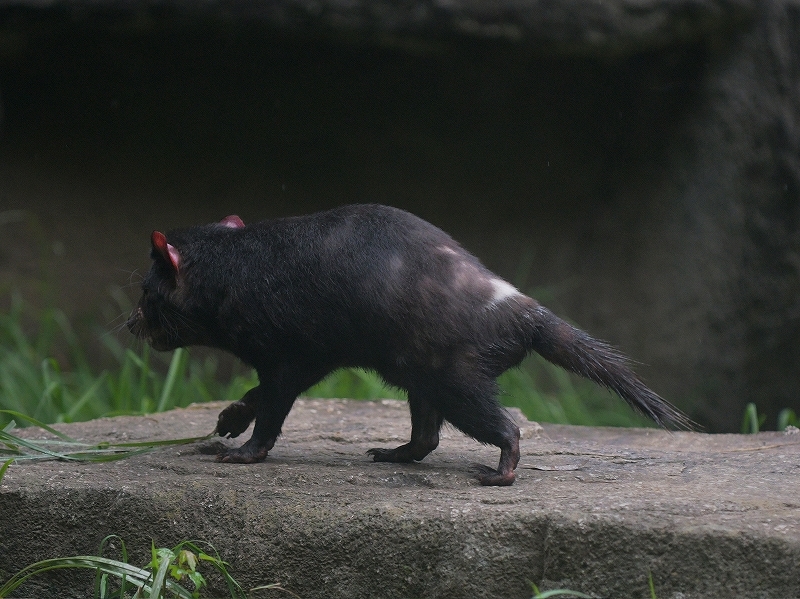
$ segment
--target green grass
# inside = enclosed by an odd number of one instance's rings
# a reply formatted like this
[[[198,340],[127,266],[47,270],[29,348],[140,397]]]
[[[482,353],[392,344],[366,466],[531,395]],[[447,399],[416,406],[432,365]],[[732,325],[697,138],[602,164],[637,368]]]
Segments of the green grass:
[[[502,391],[501,401],[507,406],[518,406],[529,419],[544,422],[593,426],[650,427],[655,426],[650,420],[636,413],[621,399],[591,382],[574,376],[534,355],[526,360],[521,368],[508,371],[499,378]]]
[[[173,548],[156,548],[154,541],[150,549],[151,561],[142,568],[129,563],[127,547],[123,539],[116,535],[109,535],[102,541],[97,555],[84,555],[47,559],[28,565],[15,574],[0,587],[0,599],[6,597],[30,579],[50,571],[64,569],[89,569],[95,572],[93,599],[123,599],[130,596],[146,599],[173,597],[184,599],[197,599],[208,596],[204,593],[209,585],[200,568],[215,571],[226,585],[228,592],[225,596],[234,599],[248,599],[255,592],[268,589],[277,590],[299,599],[299,596],[275,583],[258,586],[246,592],[242,586],[229,571],[229,564],[222,559],[214,547],[208,543],[200,541],[183,541]],[[593,596],[578,591],[563,589],[540,591],[536,584],[531,582],[532,599],[549,599],[557,597],[580,599],[592,599]],[[120,560],[104,557],[108,548],[117,544],[120,548]],[[652,573],[647,573],[650,599],[657,599]]]
[[[46,309],[35,315],[27,314],[22,299],[14,295],[9,311],[0,315],[0,409],[20,412],[47,423],[81,421],[109,415],[147,413],[165,410],[199,401],[220,400],[236,400],[257,382],[253,374],[236,375],[222,382],[217,375],[217,361],[212,357],[202,360],[190,360],[186,349],[163,355],[152,352],[146,344],[136,351],[124,346],[113,334],[99,333],[97,337],[105,353],[114,357],[115,367],[108,369],[97,369],[88,360],[83,341],[78,338],[63,312],[57,309]]]
[[[744,413],[740,431],[743,434],[755,434],[761,431],[766,419],[766,415],[758,412],[756,404],[751,402],[747,404]],[[790,408],[784,408],[779,413],[777,417],[777,431],[784,431],[789,426],[800,428],[800,419],[796,413]]]
[[[0,409],[22,413],[46,423],[83,421],[103,416],[150,413],[212,400],[235,401],[258,382],[255,373],[242,368],[227,377],[220,376],[219,360],[213,353],[193,359],[188,350],[181,349],[166,354],[155,352],[128,336],[127,331],[116,334],[100,331],[91,339],[102,354],[112,358],[112,365],[104,369],[96,368],[87,356],[87,340],[79,338],[65,314],[57,308],[44,309],[33,314],[19,295],[13,295],[9,311],[0,314]],[[520,407],[529,418],[549,422],[591,425],[634,426],[649,425],[648,421],[632,412],[622,401],[589,382],[578,379],[539,359],[531,358],[520,368],[505,373],[500,379],[503,404]],[[385,386],[375,373],[353,369],[336,372],[306,392],[309,397],[367,399],[406,397],[402,391]]]
[[[93,597],[97,599],[122,599],[129,597],[148,599],[175,597],[182,599],[198,599],[209,595],[202,593],[207,587],[206,580],[201,571],[203,565],[220,575],[226,586],[230,599],[247,599],[256,590],[277,589],[294,597],[298,596],[275,584],[262,585],[246,592],[241,585],[229,572],[227,562],[223,561],[213,546],[205,542],[193,541],[183,541],[173,548],[151,546],[151,561],[142,568],[129,563],[127,549],[124,540],[115,535],[111,535],[102,540],[98,555],[73,556],[49,559],[26,566],[0,587],[0,598],[6,597],[29,579],[53,570],[68,569],[88,569],[96,572]],[[111,559],[103,556],[106,548],[117,542],[120,544],[121,559]]]

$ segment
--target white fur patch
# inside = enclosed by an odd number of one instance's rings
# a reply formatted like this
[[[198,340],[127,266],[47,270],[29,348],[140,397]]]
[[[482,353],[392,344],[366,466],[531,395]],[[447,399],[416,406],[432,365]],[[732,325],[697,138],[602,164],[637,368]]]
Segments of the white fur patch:
[[[493,294],[489,302],[492,307],[510,298],[521,294],[514,286],[503,280],[494,278],[490,280],[493,290]]]

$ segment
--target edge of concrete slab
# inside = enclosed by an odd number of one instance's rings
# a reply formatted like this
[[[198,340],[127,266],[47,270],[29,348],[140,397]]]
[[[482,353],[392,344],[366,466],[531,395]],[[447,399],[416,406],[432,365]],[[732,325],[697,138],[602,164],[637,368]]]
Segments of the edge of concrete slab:
[[[8,470],[0,489],[0,580],[29,563],[51,557],[96,553],[102,538],[115,533],[125,540],[134,563],[147,563],[151,541],[166,547],[188,538],[211,541],[246,588],[276,582],[302,597],[531,597],[531,581],[543,588],[569,588],[600,597],[649,597],[648,574],[652,573],[658,598],[737,597],[800,598],[800,435],[711,435],[640,429],[593,428],[534,424],[514,412],[523,429],[522,458],[514,487],[482,488],[470,474],[473,463],[495,464],[499,453],[447,428],[439,448],[421,464],[376,464],[365,455],[367,448],[403,443],[410,429],[405,403],[395,401],[299,400],[284,427],[284,434],[265,462],[253,465],[220,464],[213,457],[220,443],[235,444],[242,441],[220,439],[164,449],[112,463],[18,462]],[[59,427],[73,437],[96,441],[160,439],[199,436],[212,430],[221,404],[204,404],[152,416],[111,418]],[[91,581],[62,573],[30,581],[18,589],[17,597],[83,597]],[[26,429],[26,436],[46,436],[42,431]]]

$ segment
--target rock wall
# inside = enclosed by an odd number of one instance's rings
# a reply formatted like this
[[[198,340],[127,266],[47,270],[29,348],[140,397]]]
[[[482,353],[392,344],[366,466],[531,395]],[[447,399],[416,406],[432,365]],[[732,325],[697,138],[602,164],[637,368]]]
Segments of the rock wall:
[[[411,209],[449,231],[496,270],[586,329],[615,343],[646,365],[639,368],[658,391],[686,409],[712,430],[737,430],[745,404],[752,400],[773,419],[782,407],[800,408],[800,61],[800,8],[793,2],[431,2],[44,2],[0,1],[0,86],[5,120],[0,138],[0,283],[32,294],[44,275],[75,319],[96,317],[114,286],[136,295],[136,274],[147,267],[147,237],[152,229],[209,221],[237,212],[247,221],[357,201],[377,201]]]

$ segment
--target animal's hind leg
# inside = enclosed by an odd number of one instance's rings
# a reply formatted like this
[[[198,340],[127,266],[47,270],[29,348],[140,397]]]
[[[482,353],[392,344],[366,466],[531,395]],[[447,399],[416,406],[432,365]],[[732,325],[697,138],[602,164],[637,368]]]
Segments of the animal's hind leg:
[[[493,486],[507,486],[513,484],[515,477],[514,471],[520,459],[519,442],[520,433],[519,429],[497,399],[497,386],[494,380],[482,374],[476,369],[468,373],[461,372],[459,376],[450,376],[446,387],[439,396],[438,406],[447,420],[468,435],[481,442],[499,447],[501,451],[500,459],[497,469],[481,465],[477,466],[477,476],[482,485]]]
[[[516,434],[512,436],[506,446],[501,447],[501,454],[499,464],[496,470],[484,465],[476,464],[475,467],[478,479],[483,486],[510,486],[515,480],[516,476],[514,471],[520,459],[519,442],[519,430],[517,427]]]
[[[372,456],[374,461],[381,462],[397,462],[404,463],[421,460],[438,446],[439,434],[443,419],[439,412],[425,399],[419,393],[409,392],[409,401],[412,424],[411,438],[410,442],[393,449],[379,448],[370,449],[367,453]]]

